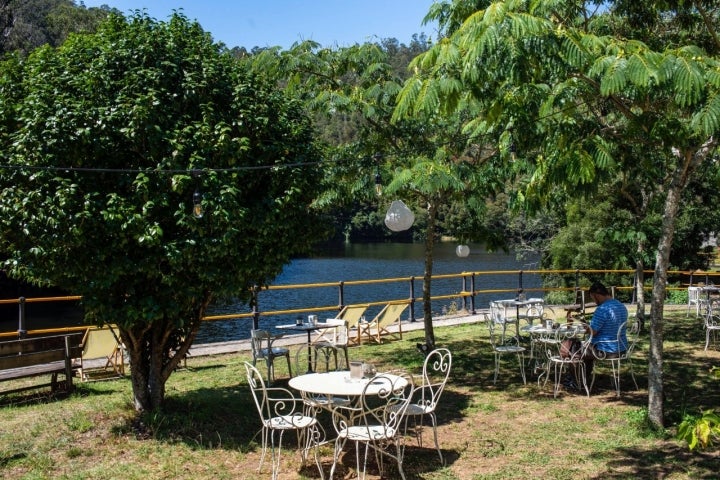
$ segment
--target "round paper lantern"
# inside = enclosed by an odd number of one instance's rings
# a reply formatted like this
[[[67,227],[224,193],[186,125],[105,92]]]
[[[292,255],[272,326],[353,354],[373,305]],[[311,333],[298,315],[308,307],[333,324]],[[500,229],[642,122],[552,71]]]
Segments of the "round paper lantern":
[[[458,245],[456,248],[456,255],[459,257],[463,258],[469,256],[470,250],[469,246],[467,245]]]
[[[386,214],[384,222],[389,229],[395,232],[403,231],[408,229],[414,224],[414,213],[400,200],[394,200],[392,203]]]

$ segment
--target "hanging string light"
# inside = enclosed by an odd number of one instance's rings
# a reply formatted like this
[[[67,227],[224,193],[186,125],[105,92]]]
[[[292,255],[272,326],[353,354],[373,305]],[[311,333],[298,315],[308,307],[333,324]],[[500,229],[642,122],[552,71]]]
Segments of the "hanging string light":
[[[382,181],[379,169],[379,165],[382,158],[382,154],[376,153],[372,156],[376,163],[375,184],[375,192],[378,197],[382,195],[383,188]]]
[[[192,173],[196,180],[196,186],[195,190],[193,194],[193,202],[192,213],[195,218],[198,219],[202,218],[204,215],[204,209],[202,204],[203,196],[200,190],[200,179],[199,181],[200,174],[200,170],[193,170]]]

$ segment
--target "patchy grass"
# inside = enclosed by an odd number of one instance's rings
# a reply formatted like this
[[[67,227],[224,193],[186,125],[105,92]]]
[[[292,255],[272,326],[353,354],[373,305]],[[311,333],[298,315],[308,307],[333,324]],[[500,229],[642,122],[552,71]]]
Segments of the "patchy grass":
[[[667,429],[658,433],[647,426],[647,333],[641,339],[634,364],[640,391],[628,391],[632,383],[624,371],[622,397],[616,399],[607,374],[601,375],[590,398],[568,391],[553,399],[551,384],[540,388],[532,375],[523,386],[515,363],[503,362],[497,385],[492,384],[493,359],[484,326],[470,325],[436,328],[437,342],[453,351],[453,371],[438,412],[440,442],[447,465],[441,466],[434,449],[430,429],[426,429],[422,449],[412,439],[407,442],[405,468],[407,479],[464,480],[534,478],[573,479],[683,479],[718,478],[719,451],[692,454],[672,436],[684,413],[719,406],[720,385],[706,374],[711,366],[720,364],[720,353],[715,349],[704,352],[704,335],[701,322],[680,311],[666,315],[664,356]],[[45,392],[29,396],[0,396],[0,477],[18,479],[262,479],[269,478],[268,462],[259,474],[258,416],[245,381],[242,362],[249,359],[248,354],[188,358],[188,369],[175,372],[167,384],[167,402],[164,411],[135,416],[129,379],[82,383],[70,396],[50,397]],[[402,368],[418,373],[423,362],[414,345],[422,339],[422,331],[406,333],[403,340],[380,345],[369,345],[351,349],[351,357],[374,363],[379,369]],[[320,478],[313,467],[303,467],[288,441],[284,444],[280,479]],[[354,476],[354,454],[342,456],[341,474]],[[332,462],[332,446],[321,447],[326,477]],[[368,478],[378,479],[377,468],[369,467]],[[390,463],[388,478],[400,477]],[[278,377],[288,376],[278,361]]]

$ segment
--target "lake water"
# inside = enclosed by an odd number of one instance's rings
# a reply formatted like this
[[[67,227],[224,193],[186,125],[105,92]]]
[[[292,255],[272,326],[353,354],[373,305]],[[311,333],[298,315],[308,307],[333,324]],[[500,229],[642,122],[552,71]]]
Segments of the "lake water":
[[[318,257],[293,260],[272,285],[309,284],[373,279],[414,277],[414,297],[421,297],[424,266],[424,244],[383,243],[379,244],[345,244]],[[485,252],[480,246],[470,245],[472,254],[462,259],[455,254],[456,243],[443,242],[436,245],[433,255],[433,275],[496,271],[537,269],[537,258],[518,262],[514,254]],[[264,290],[259,293],[258,308],[260,312],[318,307],[337,306],[339,302],[339,288],[331,287],[278,290]],[[410,298],[410,281],[344,286],[344,304],[387,301]],[[253,322],[251,318],[239,319],[207,322],[202,325],[196,342],[203,343],[247,339]],[[480,294],[476,296],[475,308],[485,308],[490,299],[514,297],[519,275],[513,273],[498,275],[475,275],[475,290],[509,290],[509,293]],[[432,295],[450,295],[462,291],[462,278],[434,279],[432,285]],[[260,327],[274,331],[276,325],[294,322],[296,315],[260,316]],[[207,314],[212,315],[250,312],[246,305],[214,306]],[[541,284],[540,276],[524,274],[523,288],[539,288]],[[452,300],[433,301],[433,311],[439,313],[452,308]],[[422,303],[415,302],[415,319],[422,319]],[[370,318],[382,307],[378,306],[367,310]],[[320,319],[331,317],[333,312],[319,312]]]

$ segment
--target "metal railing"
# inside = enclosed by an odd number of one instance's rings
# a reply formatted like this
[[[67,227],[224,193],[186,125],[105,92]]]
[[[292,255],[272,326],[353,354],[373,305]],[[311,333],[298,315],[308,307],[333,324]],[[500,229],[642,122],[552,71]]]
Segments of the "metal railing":
[[[346,287],[404,282],[408,284],[409,295],[404,298],[393,298],[363,302],[364,305],[379,306],[391,303],[409,303],[409,320],[415,321],[415,305],[424,300],[416,294],[415,281],[422,281],[422,277],[407,277],[303,284],[271,285],[265,288],[254,288],[252,292],[252,310],[248,312],[236,312],[204,316],[203,321],[214,321],[249,318],[253,320],[253,328],[257,328],[260,317],[338,311],[345,307]],[[465,272],[454,274],[433,275],[433,281],[444,279],[459,279],[461,284],[460,290],[449,294],[431,296],[432,301],[447,299],[460,301],[462,309],[474,315],[477,310],[477,296],[484,295],[511,294],[517,296],[522,293],[526,294],[536,292],[543,295],[555,291],[577,292],[581,287],[581,277],[610,274],[628,275],[628,284],[610,286],[615,291],[634,291],[636,283],[635,270],[576,270],[514,270]],[[337,289],[338,304],[287,309],[261,310],[263,292],[281,290],[312,289],[331,288]],[[19,298],[0,300],[0,305],[16,304],[18,308],[18,327],[16,331],[0,332],[0,338],[61,333],[84,330],[88,326],[68,326],[64,327],[28,329],[25,305],[35,303],[62,302],[75,302],[83,300],[81,296],[66,296],[64,297]],[[681,286],[668,288],[679,290],[703,280],[705,284],[711,284],[716,277],[720,276],[720,272],[690,271],[670,271],[668,277],[689,280]],[[546,277],[554,275],[565,278],[574,277],[572,286],[562,287],[524,287],[524,277],[532,274]],[[516,276],[516,286],[512,288],[476,288],[478,278],[493,275]],[[650,291],[653,271],[649,270],[644,273],[650,277],[646,282],[645,289]]]

